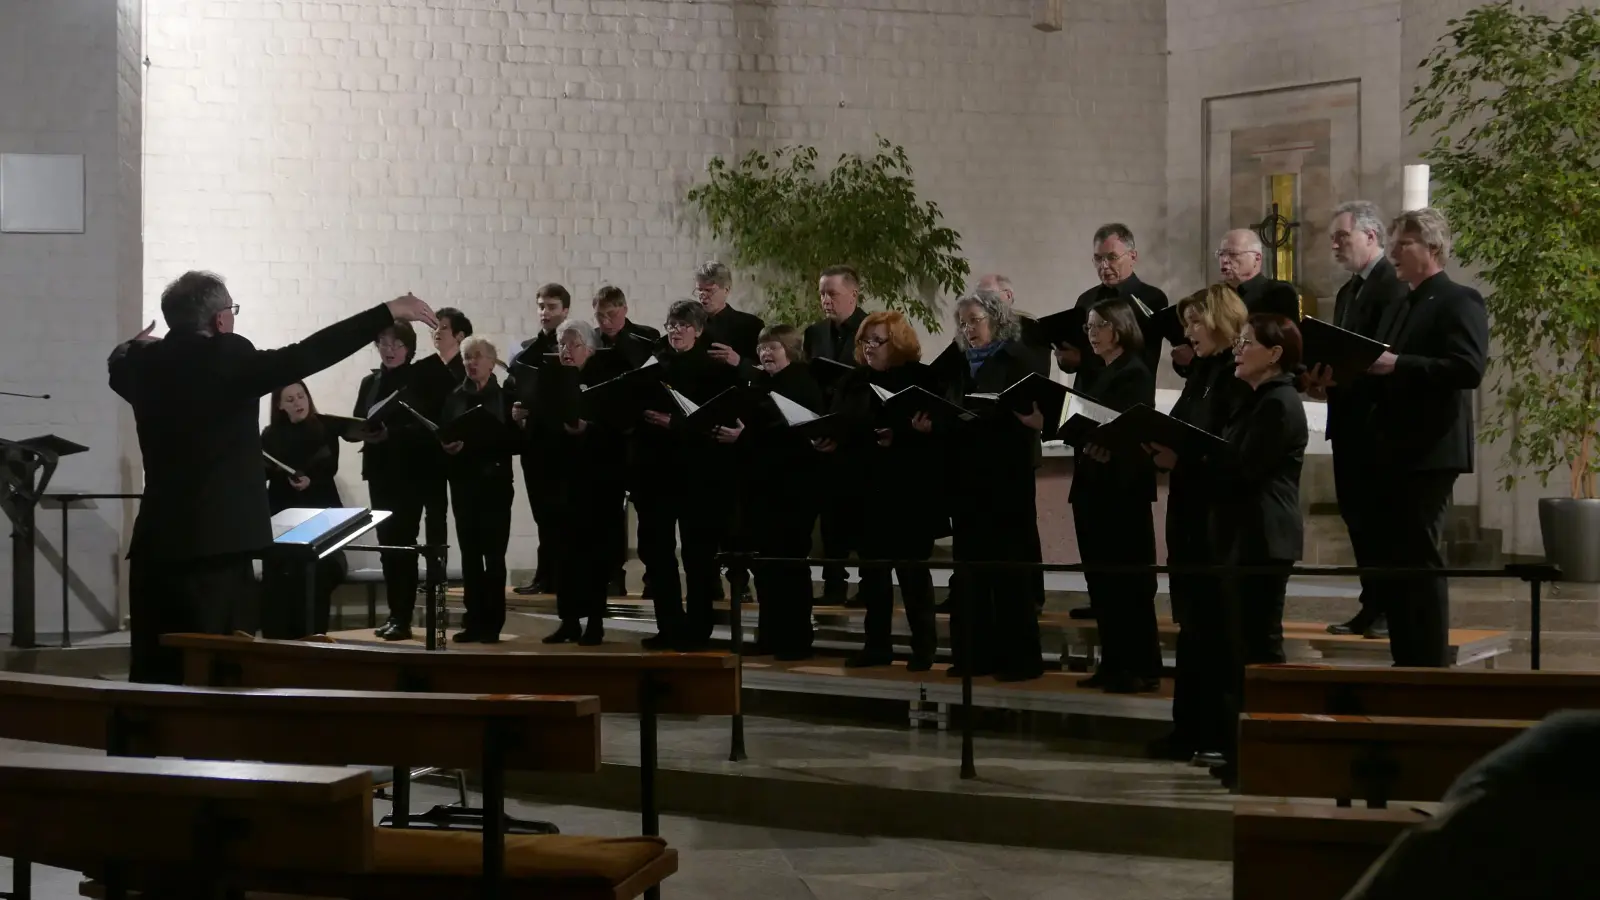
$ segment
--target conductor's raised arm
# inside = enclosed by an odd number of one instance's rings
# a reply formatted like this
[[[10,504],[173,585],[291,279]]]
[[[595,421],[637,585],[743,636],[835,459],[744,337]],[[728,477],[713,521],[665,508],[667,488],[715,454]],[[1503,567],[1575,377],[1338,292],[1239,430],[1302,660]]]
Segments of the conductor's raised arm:
[[[435,324],[433,312],[425,302],[409,294],[371,308],[320,330],[299,342],[271,350],[257,350],[245,338],[230,334],[217,336],[239,346],[233,351],[239,355],[238,367],[232,377],[232,385],[244,394],[265,395],[285,384],[296,382],[333,365],[365,347],[378,332],[394,322],[421,322],[431,326]]]

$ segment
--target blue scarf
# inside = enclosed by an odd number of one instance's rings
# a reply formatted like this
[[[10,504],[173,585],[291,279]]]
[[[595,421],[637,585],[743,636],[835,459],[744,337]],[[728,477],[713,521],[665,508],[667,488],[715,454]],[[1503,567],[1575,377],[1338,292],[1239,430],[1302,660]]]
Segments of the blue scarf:
[[[1004,346],[1005,342],[1001,341],[994,341],[982,347],[968,347],[965,351],[965,355],[970,368],[971,375],[975,377],[978,371],[988,359]]]

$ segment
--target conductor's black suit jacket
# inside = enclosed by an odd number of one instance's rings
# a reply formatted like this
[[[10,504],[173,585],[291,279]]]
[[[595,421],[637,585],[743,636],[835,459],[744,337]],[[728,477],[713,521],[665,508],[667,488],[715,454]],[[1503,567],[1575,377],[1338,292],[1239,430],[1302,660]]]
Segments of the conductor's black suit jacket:
[[[273,350],[257,350],[249,340],[237,334],[203,335],[174,334],[156,342],[119,344],[108,361],[110,387],[133,407],[145,472],[145,485],[129,551],[129,559],[178,561],[255,553],[269,546],[272,539],[267,491],[263,477],[259,417],[261,398],[279,387],[299,381],[357,352],[394,320],[382,304],[319,331],[303,341]]]

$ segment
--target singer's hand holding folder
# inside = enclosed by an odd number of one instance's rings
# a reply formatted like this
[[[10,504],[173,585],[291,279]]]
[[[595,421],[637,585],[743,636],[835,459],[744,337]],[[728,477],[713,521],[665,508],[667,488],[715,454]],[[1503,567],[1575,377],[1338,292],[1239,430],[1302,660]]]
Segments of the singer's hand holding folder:
[[[441,444],[462,443],[464,448],[487,448],[497,446],[505,440],[505,424],[483,405],[477,405],[436,428],[435,434]]]
[[[1181,457],[1203,457],[1227,448],[1227,442],[1219,437],[1154,409],[1148,405],[1140,404],[1129,409],[1095,431],[1091,441],[1117,455],[1126,455],[1148,458],[1150,454],[1143,449],[1146,444],[1159,445],[1172,449]]]
[[[1311,317],[1301,319],[1300,325],[1304,346],[1304,358],[1307,368],[1322,364],[1332,369],[1335,384],[1347,384],[1366,371],[1389,348],[1384,343]]]
[[[1060,424],[1053,437],[1075,447],[1082,447],[1101,426],[1116,419],[1119,414],[1116,410],[1099,403],[1084,393],[1068,388],[1066,399],[1060,414]]]
[[[750,398],[748,389],[740,386],[725,388],[703,404],[695,404],[676,390],[671,391],[681,412],[681,420],[684,427],[692,431],[707,432],[716,427],[738,428],[739,423],[749,416]]]

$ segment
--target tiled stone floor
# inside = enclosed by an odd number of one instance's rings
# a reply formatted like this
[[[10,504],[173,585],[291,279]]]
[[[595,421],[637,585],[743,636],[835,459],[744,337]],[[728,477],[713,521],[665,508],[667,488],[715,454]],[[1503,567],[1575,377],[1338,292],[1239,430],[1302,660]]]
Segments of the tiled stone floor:
[[[768,900],[1162,900],[1227,900],[1232,887],[1227,863],[1012,848],[991,845],[843,836],[729,824],[667,815],[662,820],[663,835],[681,852],[681,870],[663,886],[664,900],[716,900],[757,897]],[[507,806],[513,815],[555,820],[566,833],[637,834],[636,814],[567,806],[529,808],[514,801]],[[79,874],[35,866],[33,896],[39,900],[71,900],[78,897]],[[419,784],[415,793],[418,810],[453,798],[449,789]],[[12,871],[10,860],[0,860],[0,887],[9,887]],[[27,745],[0,744],[0,749],[27,749]],[[376,813],[387,812],[387,804],[378,803]]]

